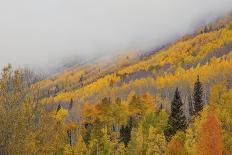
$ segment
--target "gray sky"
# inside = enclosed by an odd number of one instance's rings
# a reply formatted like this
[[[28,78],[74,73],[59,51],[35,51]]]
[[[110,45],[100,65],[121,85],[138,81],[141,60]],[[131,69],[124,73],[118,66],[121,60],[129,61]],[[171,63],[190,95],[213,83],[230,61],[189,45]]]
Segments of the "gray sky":
[[[84,57],[102,54],[109,54],[117,52],[122,52],[134,50],[148,50],[164,43],[177,36],[183,35],[194,30],[196,25],[203,22],[208,22],[217,17],[229,11],[232,11],[232,0],[0,0],[0,69],[4,64],[11,63],[18,66],[26,65],[44,67],[51,66],[60,62],[63,58],[75,55],[80,57]]]

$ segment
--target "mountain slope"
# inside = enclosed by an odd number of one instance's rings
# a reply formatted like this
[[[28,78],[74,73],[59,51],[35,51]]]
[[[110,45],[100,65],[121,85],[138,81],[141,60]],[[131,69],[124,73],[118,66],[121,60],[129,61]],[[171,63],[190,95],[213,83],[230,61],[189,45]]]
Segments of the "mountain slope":
[[[118,97],[126,97],[132,89],[138,93],[147,92],[147,91],[153,94],[157,92],[164,96],[162,89],[168,86],[173,86],[181,81],[183,83],[188,82],[192,83],[196,77],[196,75],[200,75],[205,82],[209,77],[213,77],[221,73],[219,69],[224,68],[223,72],[227,73],[230,69],[232,44],[232,35],[231,24],[227,24],[225,27],[215,31],[199,34],[192,38],[188,39],[180,40],[167,48],[156,53],[144,60],[138,62],[127,67],[119,67],[120,69],[111,73],[107,71],[106,75],[102,74],[100,76],[101,78],[88,83],[87,79],[82,82],[76,83],[76,79],[78,79],[84,74],[83,71],[72,71],[72,73],[66,72],[59,77],[65,79],[66,74],[72,75],[68,81],[69,83],[73,79],[75,84],[89,83],[82,87],[68,91],[59,91],[55,97],[52,96],[48,99],[57,102],[69,102],[72,98],[76,102],[85,101],[96,102],[105,96],[110,96],[114,95]],[[94,65],[87,65],[88,70],[95,70],[96,72],[98,66]],[[200,73],[204,70],[209,70],[214,68],[215,69],[213,73]],[[186,72],[186,77],[179,77],[181,74]],[[228,69],[222,66],[228,63]],[[192,75],[190,81],[188,74]],[[90,77],[97,73],[94,72]]]
[[[232,153],[232,120],[232,105],[232,22],[231,20],[218,28],[200,32],[190,36],[186,36],[156,52],[149,53],[145,56],[134,54],[134,57],[125,56],[117,63],[114,61],[100,60],[93,63],[75,67],[60,74],[51,79],[39,82],[42,87],[41,101],[45,106],[47,110],[58,116],[65,117],[64,122],[66,126],[68,135],[69,143],[64,149],[67,152],[86,152],[84,154],[101,152],[101,154],[189,154],[193,155],[230,154]]]

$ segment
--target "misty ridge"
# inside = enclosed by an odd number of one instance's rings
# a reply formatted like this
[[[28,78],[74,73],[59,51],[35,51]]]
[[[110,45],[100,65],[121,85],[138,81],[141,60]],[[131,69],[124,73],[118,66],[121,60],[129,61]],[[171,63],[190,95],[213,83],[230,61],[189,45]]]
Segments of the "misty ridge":
[[[232,37],[232,0],[94,0],[0,0],[0,127],[0,155],[232,155]]]
[[[68,1],[46,0],[36,1],[24,0],[20,1],[14,0],[0,1],[0,17],[1,21],[0,28],[0,50],[3,55],[0,59],[0,64],[1,68],[6,64],[10,63],[16,66],[27,66],[48,72],[58,68],[62,68],[69,60],[73,63],[81,63],[86,60],[90,60],[98,57],[132,51],[138,51],[143,52],[150,51],[168,43],[183,35],[193,33],[196,28],[211,22],[232,10],[232,0],[193,0],[189,1],[181,0],[162,0],[154,1],[148,0],[142,1],[126,0],[110,1],[102,0],[95,2],[88,0],[72,0]]]

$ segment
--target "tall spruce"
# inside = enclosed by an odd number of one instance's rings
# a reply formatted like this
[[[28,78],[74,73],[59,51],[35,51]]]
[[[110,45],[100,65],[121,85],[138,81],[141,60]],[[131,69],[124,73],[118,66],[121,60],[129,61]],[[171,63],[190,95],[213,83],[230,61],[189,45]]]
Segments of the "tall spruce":
[[[190,119],[194,114],[194,110],[193,106],[192,101],[189,101],[189,113]]]
[[[68,111],[69,110],[70,111],[72,109],[73,105],[73,98],[71,98],[69,105]]]
[[[175,92],[173,100],[171,104],[171,113],[168,120],[168,124],[164,132],[165,136],[168,142],[169,141],[170,141],[172,136],[175,135],[178,130],[180,130],[184,131],[186,128],[187,127],[186,118],[183,111],[182,107],[183,105],[181,98],[180,93],[178,89],[178,87]]]
[[[201,84],[200,80],[198,75],[197,80],[195,83],[194,88],[193,98],[194,110],[195,108],[194,114],[198,114],[203,108],[203,93],[202,82]]]
[[[128,121],[128,124],[126,126],[122,126],[122,128],[120,130],[120,135],[121,143],[122,141],[127,148],[129,142],[131,139],[131,133],[133,125],[133,121],[131,117],[130,117]]]

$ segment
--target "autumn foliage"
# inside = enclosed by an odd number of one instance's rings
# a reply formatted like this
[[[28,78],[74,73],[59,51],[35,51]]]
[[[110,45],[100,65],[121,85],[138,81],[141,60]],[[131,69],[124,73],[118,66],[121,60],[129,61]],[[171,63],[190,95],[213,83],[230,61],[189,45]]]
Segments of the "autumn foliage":
[[[222,130],[217,116],[213,110],[209,112],[208,113],[206,120],[203,121],[201,125],[199,139],[197,145],[197,151],[199,155],[222,155],[223,151],[223,143]]]
[[[84,155],[146,155],[213,155],[232,154],[232,51],[232,32],[231,23],[217,29],[211,30],[207,28],[207,32],[198,33],[177,41],[158,52],[145,57],[134,56],[130,55],[124,59],[120,59],[117,64],[87,64],[76,67],[44,80],[33,83],[28,82],[28,75],[19,70],[14,70],[10,65],[4,69],[0,77],[0,154],[7,155],[13,154]],[[133,56],[137,59],[130,60]]]
[[[166,155],[184,155],[183,151],[183,147],[184,147],[182,143],[178,140],[177,139],[173,139],[168,145],[167,147],[167,151]]]

